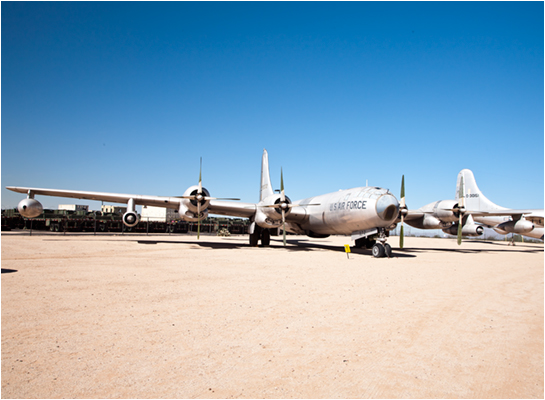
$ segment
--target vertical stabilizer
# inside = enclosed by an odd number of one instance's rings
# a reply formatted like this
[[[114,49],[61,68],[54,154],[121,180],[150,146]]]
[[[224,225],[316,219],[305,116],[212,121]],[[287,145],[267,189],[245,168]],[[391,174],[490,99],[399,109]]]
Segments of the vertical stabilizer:
[[[267,197],[274,194],[271,184],[269,170],[268,153],[264,148],[262,159],[261,177],[260,198],[260,202]]]
[[[460,197],[460,192],[465,197],[464,205],[467,210],[476,211],[482,211],[501,210],[506,208],[497,205],[484,196],[477,186],[475,178],[472,171],[468,169],[463,169],[458,173],[455,198],[458,202]],[[460,191],[460,187],[462,184],[462,191]]]

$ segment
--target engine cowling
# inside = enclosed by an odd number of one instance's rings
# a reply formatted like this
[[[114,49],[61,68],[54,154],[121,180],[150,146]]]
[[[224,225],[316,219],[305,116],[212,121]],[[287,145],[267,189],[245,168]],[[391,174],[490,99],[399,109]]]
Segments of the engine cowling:
[[[524,219],[521,219],[516,221],[508,221],[498,225],[497,228],[508,233],[513,233],[522,234],[531,232],[534,228],[534,224]]]
[[[193,185],[185,191],[183,196],[192,197],[191,199],[186,198],[182,200],[182,204],[189,210],[196,214],[198,210],[198,203],[197,196],[199,196],[199,185]],[[210,192],[206,188],[202,187],[201,196],[204,197],[200,201],[200,211],[202,212],[207,209],[211,201],[204,198],[206,197],[210,197]]]
[[[140,219],[138,214],[134,211],[126,211],[128,212],[124,213],[122,219],[124,224],[129,227],[133,227],[133,226],[137,225]]]
[[[285,217],[290,213],[291,209],[288,205],[292,203],[288,196],[284,196],[285,200],[282,202],[281,196],[275,194],[264,199],[258,208],[255,217],[255,222],[260,226],[264,228],[272,228],[282,226],[282,208],[284,212]]]
[[[422,219],[421,223],[419,224],[411,223],[411,225],[413,225],[418,228],[423,229],[444,229],[449,227],[453,224],[450,222],[444,222],[437,218],[432,215],[426,214]]]
[[[32,198],[28,198],[20,201],[17,207],[19,212],[23,217],[30,218],[34,218],[42,214],[43,210],[42,204],[38,201]]]
[[[454,222],[458,221],[459,217],[458,213],[451,210],[458,207],[458,203],[453,200],[443,200],[435,204],[434,210],[434,216],[440,220],[444,222]]]
[[[462,227],[462,235],[465,236],[479,236],[483,234],[485,229],[481,226],[476,224],[467,224]],[[443,230],[445,233],[456,236],[458,233],[458,224],[455,224],[448,228]]]
[[[193,211],[188,208],[185,202],[181,202],[179,207],[178,214],[179,212],[179,217],[185,221],[192,222],[196,222],[204,220],[208,215],[208,210],[206,209],[201,209],[201,211],[200,218],[197,214],[197,210]]]

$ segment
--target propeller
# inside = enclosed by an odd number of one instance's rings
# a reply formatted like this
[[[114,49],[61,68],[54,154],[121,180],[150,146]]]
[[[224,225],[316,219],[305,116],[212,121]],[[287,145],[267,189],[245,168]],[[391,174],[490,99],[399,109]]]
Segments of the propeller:
[[[286,246],[286,239],[285,218],[285,214],[286,210],[294,206],[286,200],[283,179],[283,172],[281,167],[281,175],[280,202],[273,205],[268,205],[264,207],[273,208],[279,208],[281,212],[282,218],[283,240],[283,245]]]
[[[285,221],[286,211],[293,207],[304,206],[312,206],[321,205],[317,203],[313,204],[293,204],[289,202],[286,198],[284,189],[283,176],[283,172],[281,167],[281,179],[280,198],[280,202],[270,205],[265,205],[262,207],[275,208],[279,208],[282,216],[283,241],[283,245],[286,246],[286,236]]]
[[[204,201],[202,194],[202,157],[200,157],[200,167],[199,176],[198,191],[196,195],[197,203],[197,208],[198,228],[198,232],[197,239],[200,239],[200,224],[201,226],[200,211],[201,201]]]
[[[200,167],[199,176],[198,189],[196,193],[191,195],[177,196],[177,197],[185,199],[194,200],[197,204],[198,231],[197,239],[201,238],[200,237],[200,229],[201,221],[200,217],[201,213],[201,207],[206,201],[213,200],[241,200],[237,198],[219,198],[207,196],[203,191],[202,182],[202,156],[200,159]]]
[[[459,215],[459,219],[457,235],[457,244],[461,246],[462,240],[462,222],[463,214],[465,211],[464,201],[465,197],[464,190],[464,180],[462,175],[461,178],[459,192],[459,201],[457,211]]]
[[[400,235],[399,244],[400,249],[402,249],[404,245],[404,216],[407,212],[407,208],[405,202],[405,194],[404,175],[402,175],[401,189],[400,196],[400,202],[399,207],[401,219]]]
[[[283,172],[281,167],[281,188],[280,199],[282,219],[283,239],[283,245],[286,246],[286,239],[285,220],[285,212],[286,208],[290,205],[285,201],[285,195],[283,179]]]

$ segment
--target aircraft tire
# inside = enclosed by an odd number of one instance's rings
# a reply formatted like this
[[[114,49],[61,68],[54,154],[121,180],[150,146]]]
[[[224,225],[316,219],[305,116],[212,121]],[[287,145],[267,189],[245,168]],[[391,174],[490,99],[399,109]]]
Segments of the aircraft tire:
[[[385,252],[385,256],[389,258],[390,258],[392,253],[392,249],[390,245],[387,243],[385,243],[384,246]]]
[[[260,226],[256,225],[254,229],[254,233],[250,234],[249,237],[250,246],[255,247],[257,247],[259,243],[259,241],[262,235],[262,229]]]
[[[270,232],[268,229],[264,229],[261,234],[261,242],[262,246],[269,246],[270,244]]]
[[[384,257],[385,253],[385,249],[383,245],[380,243],[375,243],[372,248],[372,253],[375,258],[379,258]]]
[[[259,233],[255,232],[249,235],[249,242],[250,246],[255,247],[259,246],[258,245],[259,239]]]

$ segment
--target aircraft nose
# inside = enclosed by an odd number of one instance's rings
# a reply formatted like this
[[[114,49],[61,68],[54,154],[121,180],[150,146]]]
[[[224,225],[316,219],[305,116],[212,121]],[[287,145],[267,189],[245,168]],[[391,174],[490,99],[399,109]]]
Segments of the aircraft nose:
[[[397,200],[393,195],[388,193],[383,195],[377,200],[376,205],[376,210],[379,217],[385,221],[392,222],[396,219],[399,212],[399,204]]]

